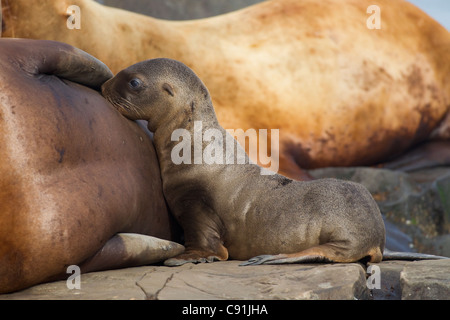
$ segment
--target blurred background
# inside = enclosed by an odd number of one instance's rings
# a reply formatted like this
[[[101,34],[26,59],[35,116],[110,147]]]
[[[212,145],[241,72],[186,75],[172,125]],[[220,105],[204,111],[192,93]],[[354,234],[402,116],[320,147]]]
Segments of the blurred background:
[[[450,0],[410,0],[408,1],[420,8],[436,20],[450,31]]]
[[[229,12],[263,1],[264,0],[97,0],[97,2],[110,6],[121,8],[162,19],[179,20],[199,19]],[[450,31],[450,0],[407,0],[420,8],[439,22]]]
[[[263,1],[261,0],[97,0],[97,2],[110,6],[116,7],[136,12],[161,19],[180,20],[198,19],[206,17],[213,16],[233,11]]]

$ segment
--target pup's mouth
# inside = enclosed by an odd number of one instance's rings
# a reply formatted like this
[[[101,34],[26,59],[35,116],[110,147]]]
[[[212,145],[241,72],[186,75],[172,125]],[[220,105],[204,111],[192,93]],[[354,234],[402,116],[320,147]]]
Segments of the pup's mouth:
[[[110,85],[108,85],[109,80],[103,84],[101,88],[102,96],[120,113],[127,118],[131,120],[135,120],[144,119],[144,118],[141,114],[140,110],[129,101],[121,96],[116,92],[112,90]]]
[[[108,95],[109,97],[108,92],[109,94],[108,83],[109,83],[111,79],[110,79],[106,81],[102,84],[101,89],[101,93],[104,98],[108,100]]]
[[[119,103],[122,98],[120,97],[116,97],[117,95],[111,90],[109,85],[108,84],[110,80],[107,80],[101,87],[101,92],[103,97],[117,110],[123,114],[122,110],[125,111],[127,109],[125,105]]]

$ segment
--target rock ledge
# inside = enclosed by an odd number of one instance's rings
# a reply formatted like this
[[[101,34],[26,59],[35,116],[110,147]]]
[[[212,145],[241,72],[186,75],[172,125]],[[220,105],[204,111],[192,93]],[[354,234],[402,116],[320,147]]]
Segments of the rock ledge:
[[[416,261],[387,261],[377,264],[369,264],[370,275],[364,266],[358,263],[344,264],[322,264],[255,266],[239,267],[240,261],[229,261],[195,265],[189,264],[180,267],[172,268],[161,266],[148,266],[82,274],[80,289],[68,289],[66,281],[42,284],[16,293],[0,295],[0,300],[46,299],[67,300],[137,300],[229,300],[233,299],[246,300],[298,299],[329,300],[347,300],[362,299],[387,300],[410,299],[450,299],[450,259],[440,260]]]

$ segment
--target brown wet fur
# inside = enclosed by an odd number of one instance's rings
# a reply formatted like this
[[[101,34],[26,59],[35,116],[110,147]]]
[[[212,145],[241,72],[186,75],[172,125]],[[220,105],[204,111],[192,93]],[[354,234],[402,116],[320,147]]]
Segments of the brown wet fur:
[[[166,262],[166,265],[171,266],[179,266],[188,263],[199,263],[206,262],[223,261],[228,259],[228,252],[226,248],[221,246],[214,251],[210,251],[202,249],[189,249],[188,251],[173,258],[171,258],[169,263]]]
[[[161,20],[99,5],[93,1],[74,0],[69,3],[80,6],[82,14],[82,30],[68,30],[66,26],[68,1],[62,0],[44,0],[30,6],[28,0],[11,0],[5,18],[6,27],[2,36],[41,38],[64,41],[89,52],[107,64],[114,73],[142,60],[160,57],[176,58],[195,70],[208,87],[221,125],[226,129],[280,129],[280,173],[295,179],[308,179],[301,169],[335,166],[373,165],[387,160],[430,138],[449,138],[450,78],[450,36],[448,31],[422,11],[404,0],[301,0],[286,0],[268,1],[234,12],[206,19],[176,22]],[[381,8],[381,30],[369,30],[366,26],[368,6],[376,4]]]
[[[57,275],[64,274],[68,265],[78,265],[96,253],[117,232],[134,232],[167,239],[176,238],[163,195],[159,168],[153,144],[146,132],[135,123],[124,118],[97,92],[87,87],[92,87],[98,90],[103,82],[112,76],[104,64],[69,45],[48,41],[0,39],[0,289],[0,293],[15,291],[52,279]],[[79,84],[68,80],[77,80]]]

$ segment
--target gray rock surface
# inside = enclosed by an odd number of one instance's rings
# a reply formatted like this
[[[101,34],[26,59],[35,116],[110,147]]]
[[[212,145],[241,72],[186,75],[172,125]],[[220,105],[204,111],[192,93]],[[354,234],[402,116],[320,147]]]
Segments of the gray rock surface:
[[[402,298],[410,300],[425,299],[429,300],[444,299],[450,299],[450,260],[437,260],[435,261],[417,261],[405,266],[400,275],[400,279],[402,290]]]
[[[166,283],[162,283],[161,278],[152,273],[148,273],[137,283],[143,288],[148,298],[169,299],[185,299],[183,298],[208,300],[215,299],[346,299],[361,299],[368,298],[368,292],[365,287],[365,274],[363,269],[359,264],[327,265],[296,265],[274,266],[259,266],[239,267],[237,261],[229,261],[215,264],[185,265],[179,269],[169,268],[159,269],[157,273],[165,274],[162,278],[169,279]]]
[[[374,264],[368,264],[371,265],[378,266],[380,273],[380,278],[379,287],[371,290],[373,300],[398,300],[402,299],[402,288],[400,282],[400,274],[405,266],[406,265],[412,263],[408,261],[387,261],[382,263]]]
[[[82,274],[80,289],[68,289],[65,281],[43,284],[12,294],[0,295],[0,300],[49,299],[64,300],[69,299],[136,300],[225,300],[238,299],[243,300],[290,299],[350,300],[359,299],[450,299],[450,259],[436,261],[432,260],[415,262],[399,261],[390,261],[370,265],[378,267],[377,273],[367,274],[364,266],[358,263],[344,264],[320,264],[257,266],[239,267],[239,261],[229,261],[195,265],[189,264],[180,267],[172,268],[161,266],[148,266]],[[371,281],[370,277],[378,277],[378,281]]]
[[[161,19],[178,20],[183,20],[198,19],[226,13],[246,7],[262,1],[262,0],[184,0],[154,0],[150,1],[138,0],[95,0],[102,4],[127,10],[132,11]]]

